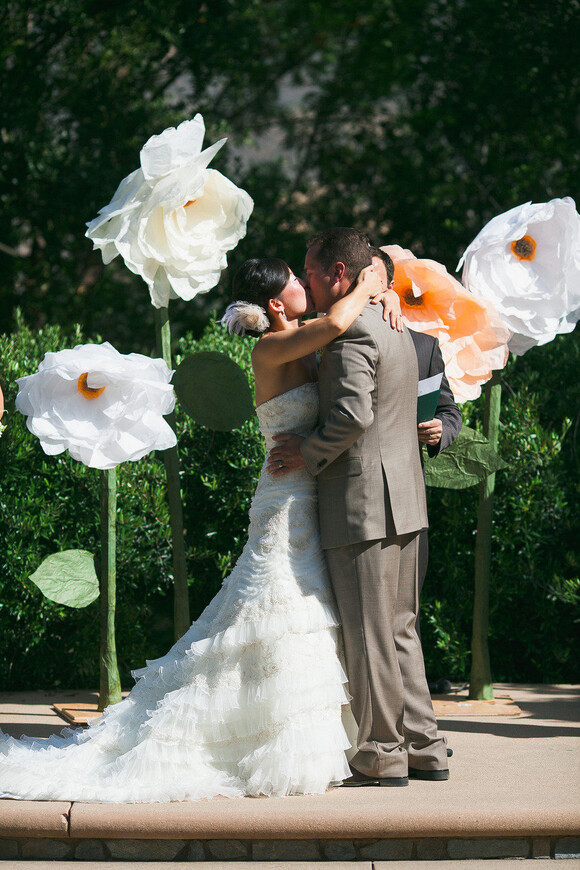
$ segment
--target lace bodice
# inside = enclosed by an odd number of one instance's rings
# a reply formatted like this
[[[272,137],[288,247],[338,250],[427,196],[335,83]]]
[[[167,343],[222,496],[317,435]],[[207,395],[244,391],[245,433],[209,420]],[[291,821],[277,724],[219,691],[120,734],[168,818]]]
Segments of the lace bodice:
[[[260,428],[266,442],[266,447],[269,451],[275,442],[271,439],[273,435],[283,432],[307,435],[314,429],[318,420],[318,382],[307,382],[265,402],[257,408],[257,414],[260,424]]]

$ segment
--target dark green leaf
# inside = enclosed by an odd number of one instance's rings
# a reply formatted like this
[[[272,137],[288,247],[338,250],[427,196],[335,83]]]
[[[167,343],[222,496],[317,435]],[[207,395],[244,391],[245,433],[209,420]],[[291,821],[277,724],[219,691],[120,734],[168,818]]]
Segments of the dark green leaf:
[[[485,479],[488,475],[507,467],[506,463],[502,460],[486,438],[479,432],[463,425],[456,442],[435,458],[431,459],[427,458],[425,462],[425,477],[427,485],[453,489],[463,489],[474,485]]]
[[[197,423],[218,431],[227,431],[238,428],[254,414],[253,398],[246,375],[242,369],[225,354],[213,351],[195,353],[184,359],[177,368],[173,380],[177,396],[186,411]]]

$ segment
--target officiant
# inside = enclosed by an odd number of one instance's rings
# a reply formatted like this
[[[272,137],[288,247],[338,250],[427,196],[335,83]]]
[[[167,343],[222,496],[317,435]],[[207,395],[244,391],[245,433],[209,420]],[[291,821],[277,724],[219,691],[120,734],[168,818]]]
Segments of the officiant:
[[[447,379],[438,339],[428,334],[409,329],[417,356],[420,381],[442,373],[441,387],[434,418],[428,421],[418,424],[417,433],[419,442],[425,444],[429,457],[435,457],[454,442],[462,426],[462,418]],[[423,586],[427,570],[429,553],[428,530],[424,529],[420,532],[419,545],[418,572],[419,596]],[[372,256],[375,269],[384,270],[387,287],[393,287],[394,265],[390,256],[379,248],[372,247]],[[415,626],[420,637],[419,615]],[[423,453],[420,460],[423,464]]]

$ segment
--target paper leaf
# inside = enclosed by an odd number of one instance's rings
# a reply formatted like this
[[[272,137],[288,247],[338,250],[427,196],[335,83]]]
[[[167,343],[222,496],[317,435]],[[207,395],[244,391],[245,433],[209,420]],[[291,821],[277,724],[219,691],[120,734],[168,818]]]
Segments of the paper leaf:
[[[30,578],[47,598],[58,603],[71,607],[80,608],[85,607],[95,600],[99,594],[99,582],[95,571],[93,555],[89,551],[79,550],[67,550],[47,557]]]
[[[455,489],[467,488],[476,484],[483,480],[490,474],[506,468],[507,464],[503,461],[485,436],[469,427],[463,426],[455,442],[437,457],[425,459],[425,476],[426,484],[430,486]]]
[[[182,360],[174,375],[173,382],[176,394],[184,409],[196,422],[211,429],[226,431],[240,427],[254,412],[253,398],[246,375],[242,369],[225,354],[215,351],[207,351],[194,354]]]

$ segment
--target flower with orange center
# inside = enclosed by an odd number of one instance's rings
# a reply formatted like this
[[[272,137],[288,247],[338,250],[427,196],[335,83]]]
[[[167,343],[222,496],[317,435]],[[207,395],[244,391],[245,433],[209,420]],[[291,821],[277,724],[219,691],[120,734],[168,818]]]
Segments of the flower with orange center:
[[[400,298],[403,317],[409,328],[432,335],[438,339],[445,366],[446,374],[457,403],[480,396],[482,384],[491,378],[493,370],[503,368],[507,360],[509,331],[503,326],[491,304],[467,292],[458,281],[450,275],[442,264],[432,260],[417,259],[411,252],[395,245],[382,247],[391,257],[395,266],[394,287]]]
[[[163,450],[176,445],[176,436],[164,417],[173,410],[175,399],[170,381],[173,374],[162,359],[151,359],[140,354],[121,355],[107,342],[99,345],[79,345],[74,348],[46,354],[36,373],[19,379],[16,406],[26,416],[28,429],[39,438],[44,452],[52,456],[68,449],[72,457],[93,468],[109,469],[126,460],[137,460],[153,450]]]
[[[509,343],[509,350],[520,355],[534,346],[548,343],[558,334],[572,331],[580,316],[580,218],[571,197],[536,204],[527,203],[495,217],[486,225],[466,250],[458,266],[463,265],[462,281],[467,289],[493,303],[499,314],[513,334]]]
[[[517,259],[530,261],[534,259],[537,245],[536,241],[529,235],[525,234],[522,238],[512,241],[510,247],[511,251]]]
[[[87,236],[101,252],[105,265],[120,254],[129,270],[142,277],[149,287],[152,304],[158,308],[167,306],[170,298],[192,299],[199,293],[207,292],[218,283],[222,271],[227,265],[226,253],[234,248],[246,232],[246,225],[253,208],[253,202],[249,195],[216,170],[206,168],[225,142],[225,138],[202,151],[205,128],[202,116],[198,114],[194,118],[149,139],[140,151],[140,167],[122,181],[109,204],[88,225]]]
[[[79,377],[77,383],[77,388],[85,398],[94,399],[101,395],[105,388],[104,386],[95,388],[89,386],[87,381],[89,373],[84,371]]]

